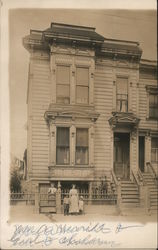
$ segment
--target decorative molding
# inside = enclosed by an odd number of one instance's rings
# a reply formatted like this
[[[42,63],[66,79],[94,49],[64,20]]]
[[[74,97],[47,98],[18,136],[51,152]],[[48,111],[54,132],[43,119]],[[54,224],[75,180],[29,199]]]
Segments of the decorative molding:
[[[52,137],[55,137],[55,132],[53,130],[51,133]]]
[[[79,107],[74,105],[65,107],[66,106],[62,106],[64,105],[57,106],[57,104],[52,104],[48,107],[50,108],[45,112],[44,116],[47,122],[50,124],[55,122],[56,118],[62,118],[62,121],[64,118],[70,120],[71,118],[71,121],[75,121],[75,119],[88,119],[94,122],[98,119],[99,115],[97,112],[95,112],[94,108],[85,106],[81,106]]]
[[[108,120],[111,127],[114,128],[118,126],[128,126],[134,128],[136,128],[140,120],[140,119],[136,117],[136,116],[132,114],[134,113],[125,113],[113,112],[113,116]]]

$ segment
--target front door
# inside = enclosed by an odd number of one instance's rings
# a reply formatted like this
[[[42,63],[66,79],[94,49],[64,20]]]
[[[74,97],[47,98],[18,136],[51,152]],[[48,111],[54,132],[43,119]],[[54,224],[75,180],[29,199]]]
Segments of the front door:
[[[145,157],[145,137],[143,136],[139,136],[139,167],[142,173],[143,171],[144,173],[144,169]]]
[[[114,171],[116,175],[116,177],[122,179],[122,180],[126,180],[129,179],[130,174],[129,157],[129,150],[130,134],[128,133],[114,133]]]

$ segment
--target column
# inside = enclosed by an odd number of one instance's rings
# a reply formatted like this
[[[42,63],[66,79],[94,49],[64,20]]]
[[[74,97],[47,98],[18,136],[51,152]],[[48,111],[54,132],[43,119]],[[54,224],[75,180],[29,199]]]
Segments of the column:
[[[61,214],[61,188],[60,181],[58,181],[58,188],[56,194],[56,212],[57,214]]]
[[[146,166],[146,162],[151,162],[151,139],[150,132],[147,132],[146,136],[145,137],[145,168]]]
[[[113,82],[113,102],[112,111],[115,112],[116,112],[117,108],[117,104],[116,101],[117,97],[116,88],[116,79],[114,79]]]
[[[51,165],[55,166],[56,164],[56,128],[55,123],[54,125],[51,121],[50,128],[50,152],[49,150],[50,154],[50,158],[49,156],[50,161],[50,165]]]
[[[76,136],[76,129],[74,125],[73,124],[70,128],[70,165],[74,166],[75,164],[75,148],[76,144],[75,146]]]
[[[132,83],[129,78],[129,85],[128,83],[129,88],[128,93],[128,111],[131,112],[132,112]]]
[[[89,129],[89,164],[90,166],[94,166],[94,125],[92,125]]]
[[[94,59],[91,59],[91,67],[89,69],[89,104],[92,104],[90,105],[94,104],[94,76],[95,64]]]
[[[136,158],[137,160],[136,151],[136,142],[137,144],[136,138],[136,134],[137,136],[136,130],[132,130],[134,131],[131,131],[130,140],[130,170],[134,171],[139,166],[135,166],[137,165],[137,161]]]
[[[56,103],[56,69],[55,58],[55,54],[53,52],[53,46],[51,46],[51,51],[50,64],[51,80],[51,89],[50,87],[51,94],[51,101],[52,103]]]
[[[75,93],[76,91],[75,92],[76,88],[76,79],[75,81],[76,77],[75,78],[76,74],[74,62],[74,57],[73,59],[73,63],[70,68],[70,104],[75,104],[75,100],[76,96]]]

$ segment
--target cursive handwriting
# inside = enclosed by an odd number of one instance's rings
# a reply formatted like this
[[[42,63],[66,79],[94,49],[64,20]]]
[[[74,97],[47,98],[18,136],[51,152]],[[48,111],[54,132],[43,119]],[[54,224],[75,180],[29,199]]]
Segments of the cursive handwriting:
[[[139,225],[129,226],[123,226],[120,222],[114,229],[106,225],[106,223],[99,223],[101,222],[93,223],[89,222],[88,224],[79,225],[73,224],[43,224],[39,226],[31,225],[26,225],[16,224],[13,233],[9,240],[12,246],[24,247],[28,247],[28,248],[36,246],[40,246],[45,247],[52,246],[55,244],[59,246],[102,246],[106,247],[113,248],[121,244],[110,238],[109,236],[110,234],[113,238],[112,233],[118,233],[126,229],[140,227]]]
[[[143,227],[143,225],[136,225],[124,226],[120,223],[119,223],[116,228],[116,231],[114,232],[118,233],[121,232],[126,229],[136,228]]]

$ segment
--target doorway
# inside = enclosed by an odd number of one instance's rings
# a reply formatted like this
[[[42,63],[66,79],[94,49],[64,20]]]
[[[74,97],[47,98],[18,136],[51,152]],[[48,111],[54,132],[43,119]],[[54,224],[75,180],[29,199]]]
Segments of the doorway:
[[[143,136],[139,136],[139,170],[140,168],[141,172],[144,172],[144,168],[145,158],[145,137]]]
[[[116,177],[122,179],[120,180],[125,180],[129,179],[130,175],[130,164],[129,160],[130,142],[130,134],[128,133],[114,133],[114,170]]]

